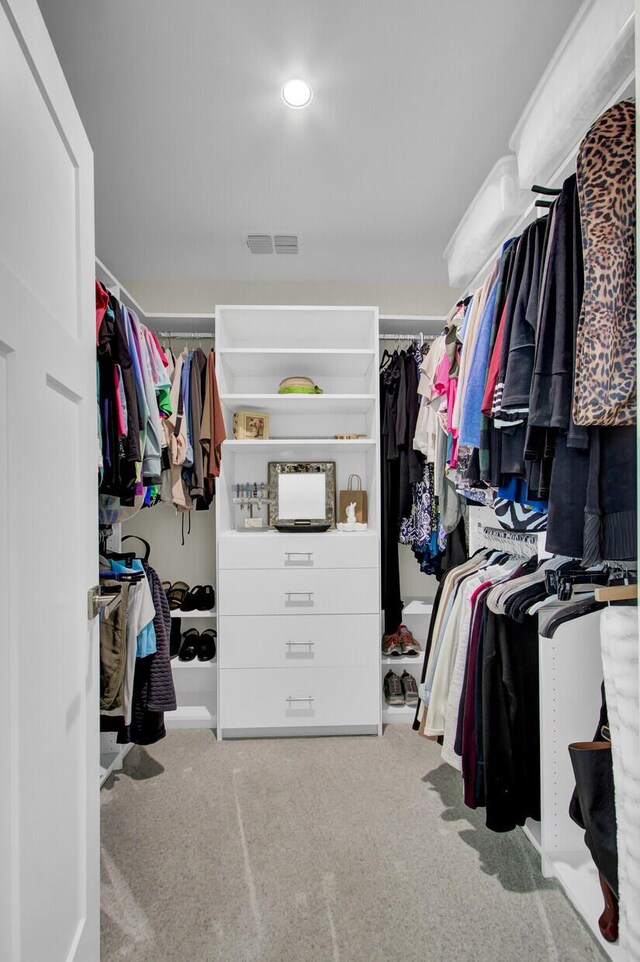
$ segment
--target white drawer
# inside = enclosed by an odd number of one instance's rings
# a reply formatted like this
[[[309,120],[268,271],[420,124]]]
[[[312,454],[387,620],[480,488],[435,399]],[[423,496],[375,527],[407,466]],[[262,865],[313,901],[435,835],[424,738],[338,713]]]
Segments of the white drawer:
[[[328,668],[220,669],[221,727],[226,733],[231,729],[378,725],[380,709],[380,682],[378,669],[373,665],[368,667]]]
[[[239,668],[306,668],[320,666],[353,666],[378,664],[380,644],[380,620],[377,614],[365,615],[320,615],[314,618],[296,615],[285,618],[274,616],[242,616],[220,617],[218,627],[220,667],[224,669]]]
[[[379,591],[378,570],[374,568],[361,569],[275,570],[254,570],[241,572],[229,569],[220,570],[218,586],[219,615],[294,614],[302,615],[323,614],[348,614],[379,613]]]
[[[348,568],[374,568],[378,566],[378,539],[374,534],[332,533],[310,535],[257,534],[234,536],[219,538],[219,569],[239,569]]]

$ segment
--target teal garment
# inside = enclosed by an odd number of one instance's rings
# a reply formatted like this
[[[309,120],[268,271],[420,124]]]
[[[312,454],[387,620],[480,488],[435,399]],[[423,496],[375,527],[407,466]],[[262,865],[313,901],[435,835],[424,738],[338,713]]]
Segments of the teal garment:
[[[155,629],[152,619],[148,624],[144,626],[137,636],[136,641],[136,658],[143,658],[156,653],[157,647]],[[133,559],[130,568],[123,563],[116,560],[110,559],[111,570],[116,573],[125,573],[132,570],[141,572],[144,576],[146,581],[146,574],[140,559]]]

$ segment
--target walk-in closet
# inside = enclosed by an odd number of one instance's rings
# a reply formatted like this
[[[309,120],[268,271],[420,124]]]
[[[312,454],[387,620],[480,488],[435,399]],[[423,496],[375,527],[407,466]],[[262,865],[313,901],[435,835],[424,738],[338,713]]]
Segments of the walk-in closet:
[[[636,22],[640,6],[632,0],[463,0],[454,4],[400,0],[137,1],[3,0],[0,4],[0,629],[3,738],[0,744],[0,962],[602,962],[640,962],[640,652],[637,609],[637,243]]]

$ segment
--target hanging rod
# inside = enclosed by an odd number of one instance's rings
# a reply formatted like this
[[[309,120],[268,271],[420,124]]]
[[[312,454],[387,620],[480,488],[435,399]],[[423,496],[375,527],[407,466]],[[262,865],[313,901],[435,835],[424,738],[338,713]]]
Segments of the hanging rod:
[[[526,548],[529,555],[537,554],[540,549],[540,539],[539,535],[544,533],[510,531],[505,529],[488,526],[483,526],[481,530],[486,546],[491,546],[504,545],[504,547],[517,546]]]
[[[155,331],[156,336],[171,339],[215,339],[215,334],[207,332],[193,332],[171,331]]]
[[[379,335],[380,340],[417,340],[427,341],[434,340],[440,335],[416,333],[408,334],[394,334],[384,333]]]
[[[520,531],[512,530],[485,525],[482,529],[483,534],[498,537],[505,540],[512,539],[531,544],[537,544],[539,535],[545,532]]]

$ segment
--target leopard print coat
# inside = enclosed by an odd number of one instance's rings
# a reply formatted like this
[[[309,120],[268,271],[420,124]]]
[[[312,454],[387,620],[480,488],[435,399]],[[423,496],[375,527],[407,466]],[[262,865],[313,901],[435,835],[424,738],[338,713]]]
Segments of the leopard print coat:
[[[636,422],[636,252],[635,248],[636,202],[635,103],[624,100],[610,108],[593,124],[580,146],[577,165],[577,178],[583,238],[585,282],[583,302],[578,326],[574,383],[573,420],[578,425],[628,425]]]

